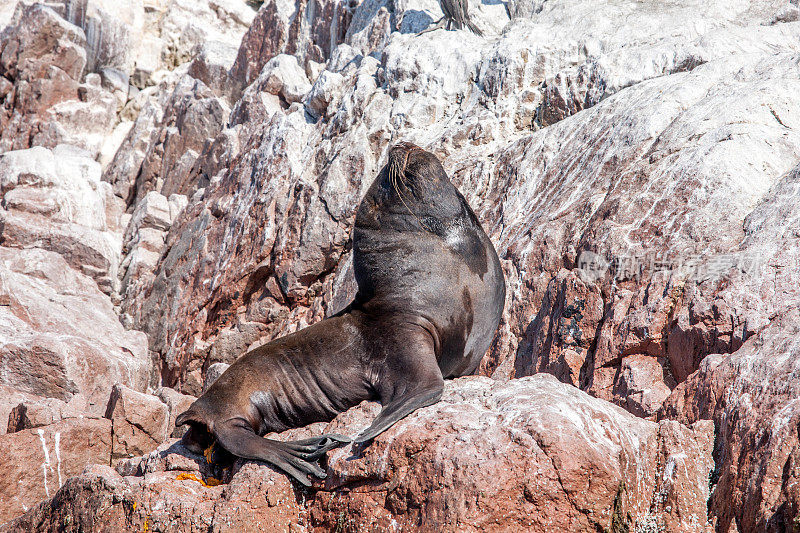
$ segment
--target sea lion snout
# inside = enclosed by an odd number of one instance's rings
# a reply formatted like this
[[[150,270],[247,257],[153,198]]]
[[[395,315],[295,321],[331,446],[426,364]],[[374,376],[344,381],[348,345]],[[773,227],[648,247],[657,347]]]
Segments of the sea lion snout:
[[[437,183],[450,182],[437,156],[410,142],[402,141],[393,146],[390,150],[387,164],[389,179],[394,185],[401,184],[409,188],[415,189],[420,187],[424,190],[429,190],[432,184],[435,189]]]
[[[204,450],[210,446],[214,441],[213,435],[209,432],[205,426],[195,423],[189,423],[189,428],[183,436],[181,442],[186,448],[195,453],[202,454]]]
[[[415,151],[423,151],[421,148],[409,142],[403,141],[394,145],[389,151],[388,166],[390,177],[394,183],[402,183],[404,178],[409,159],[410,154]]]

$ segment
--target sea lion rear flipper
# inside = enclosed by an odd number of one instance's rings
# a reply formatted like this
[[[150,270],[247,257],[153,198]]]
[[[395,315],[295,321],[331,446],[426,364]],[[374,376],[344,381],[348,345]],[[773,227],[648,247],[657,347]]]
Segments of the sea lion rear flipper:
[[[286,443],[264,438],[256,435],[252,428],[244,419],[234,418],[215,425],[214,433],[220,443],[228,452],[239,457],[268,462],[294,478],[305,486],[311,486],[309,475],[313,475],[319,478],[326,478],[326,472],[313,462],[318,458],[318,449],[307,452],[298,450],[292,443]],[[336,446],[327,441],[337,442],[325,436],[317,438],[321,447],[329,449]]]
[[[435,356],[433,340],[424,329],[414,332],[393,350],[394,354],[386,366],[376,387],[383,407],[370,426],[354,440],[354,444],[362,444],[373,439],[401,419],[418,409],[438,402],[442,395],[444,381]]]

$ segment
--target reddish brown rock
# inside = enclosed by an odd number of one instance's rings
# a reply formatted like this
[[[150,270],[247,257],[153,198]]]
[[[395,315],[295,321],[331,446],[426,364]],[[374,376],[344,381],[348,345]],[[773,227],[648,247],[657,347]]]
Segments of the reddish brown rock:
[[[658,416],[690,422],[700,419],[713,419],[717,425],[715,487],[710,508],[723,532],[737,527],[740,531],[780,531],[789,529],[800,517],[800,501],[796,490],[798,475],[795,467],[798,450],[797,372],[800,288],[797,269],[788,267],[800,259],[800,235],[796,230],[798,222],[795,206],[800,190],[800,170],[799,166],[783,176],[747,218],[743,227],[746,235],[741,247],[759,260],[750,274],[738,273],[727,284],[704,283],[690,298],[699,307],[698,318],[689,329],[694,339],[706,338],[723,346],[733,345],[733,354],[710,354],[702,359],[699,369],[678,386],[667,400]],[[728,324],[714,318],[728,315]]]
[[[122,476],[107,466],[92,466],[81,476],[69,479],[51,501],[44,502],[16,521],[6,525],[11,530],[48,531],[56,525],[68,522],[71,530],[136,530],[203,531],[210,530],[256,532],[269,530],[292,531],[306,531],[303,507],[303,496],[294,489],[286,477],[266,466],[255,463],[237,464],[228,484],[218,485],[202,471],[203,457],[192,454],[179,445],[166,445],[150,455],[146,462],[152,465],[137,476]]]
[[[59,254],[39,249],[16,249],[0,247],[0,296],[4,301],[0,308],[0,334],[4,341],[0,346],[0,383],[33,395],[68,401],[79,393],[86,397],[88,414],[101,416],[106,407],[111,386],[117,381],[142,391],[150,381],[151,362],[147,350],[146,338],[140,332],[126,331],[118,321],[109,298],[100,291],[92,279],[73,270]]]
[[[169,419],[167,423],[166,430],[170,437],[181,437],[186,430],[186,426],[179,427],[175,427],[175,421],[178,415],[186,411],[197,398],[189,395],[183,394],[169,387],[161,387],[154,394],[167,406],[169,413]]]
[[[308,493],[292,486],[286,476],[262,464],[238,460],[220,476],[226,484],[214,487],[210,465],[172,441],[146,456],[121,462],[117,471],[96,467],[68,481],[53,499],[35,508],[10,526],[44,532],[70,515],[76,529],[142,528],[147,520],[150,528],[183,531],[212,528],[250,530],[266,527],[321,531],[415,531],[422,527],[445,531],[572,530],[642,530],[648,526],[667,531],[711,531],[705,514],[714,430],[708,422],[689,428],[670,420],[659,424],[639,419],[622,410],[543,374],[503,383],[484,378],[463,378],[447,384],[443,401],[404,418],[362,451],[346,447],[329,453],[327,480],[318,483],[318,491]],[[353,435],[368,424],[380,406],[366,402],[326,425],[322,423],[276,436],[283,439],[294,439],[331,430]]]
[[[551,79],[545,81],[542,99],[537,115],[541,126],[548,126],[582,110],[596,105],[604,96],[605,82],[603,74],[599,71],[603,68],[594,63],[585,63],[573,72],[560,72]]]
[[[34,395],[22,392],[13,387],[0,384],[0,435],[5,434],[9,425],[16,427],[16,424],[10,424],[10,420],[12,414],[21,403],[38,400],[40,398]]]
[[[660,416],[688,422],[711,417],[719,427],[715,455],[717,463],[713,479],[715,483],[710,509],[717,518],[720,531],[790,531],[800,515],[800,472],[797,467],[800,451],[797,428],[800,423],[800,409],[797,404],[800,351],[800,313],[794,309],[776,318],[759,334],[750,338],[741,348],[732,354],[707,356],[702,362],[699,370],[676,388],[663,406]]]
[[[155,396],[138,392],[119,384],[115,384],[112,390],[105,416],[112,421],[112,442],[111,459],[115,462],[123,458],[129,458],[149,452],[167,439],[174,427],[174,419],[170,415],[170,411],[167,405]],[[173,426],[168,424],[173,419]]]
[[[82,395],[74,395],[68,403],[54,398],[44,398],[24,401],[18,404],[11,412],[8,417],[7,433],[12,433],[24,430],[50,425],[65,419],[82,418],[87,411],[87,401]]]
[[[219,96],[232,99],[234,91],[233,86],[234,81],[229,77],[229,71],[238,53],[238,48],[222,42],[214,41],[208,41],[199,43],[193,53],[193,58],[187,73],[194,78],[201,81]]]
[[[0,62],[3,75],[9,79],[31,81],[45,77],[47,72],[55,68],[75,82],[80,82],[86,62],[85,43],[85,36],[82,30],[62,18],[53,10],[41,4],[32,5],[19,5],[12,27],[4,32]]]
[[[329,453],[329,476],[324,484],[327,489],[338,488],[336,493],[319,492],[311,507],[312,524],[326,530],[334,529],[343,515],[346,528],[354,531],[391,530],[394,523],[402,530],[412,530],[420,524],[436,524],[448,531],[566,530],[637,528],[654,523],[673,531],[711,531],[705,513],[713,440],[713,426],[704,423],[691,430],[672,421],[658,425],[636,418],[600,400],[596,400],[543,374],[502,384],[485,378],[462,378],[448,385],[442,401],[403,420],[355,458],[347,448]],[[341,431],[361,424],[351,421],[345,426],[335,421],[327,430]]]
[[[158,88],[157,97],[150,100],[140,114],[103,175],[103,180],[112,184],[115,193],[134,206],[144,198],[149,191],[156,191],[167,197],[173,194],[191,195],[205,183],[200,183],[200,169],[194,171],[195,162],[207,143],[211,142],[221,130],[228,118],[230,110],[227,103],[216,95],[200,81],[188,76],[175,74],[161,83]]]
[[[299,0],[293,4],[267,0],[260,8],[252,24],[244,36],[235,62],[231,70],[231,76],[243,89],[258,77],[261,70],[269,60],[281,53],[297,56],[302,66],[308,67],[310,61],[324,64],[339,43],[343,42],[356,4],[352,3],[326,0]]]
[[[23,149],[32,146],[54,147],[62,143],[70,143],[89,150],[93,155],[98,154],[105,138],[115,123],[116,102],[112,94],[100,87],[100,76],[94,74],[83,77],[86,60],[86,39],[83,31],[60,17],[55,11],[41,4],[25,5],[20,2],[14,24],[4,32],[0,45],[0,76],[14,85],[0,108],[0,150]]]
[[[604,317],[604,300],[597,285],[584,283],[575,271],[561,270],[549,284],[536,319],[532,322],[521,339],[515,360],[515,376],[531,375],[543,371],[554,375],[564,382],[580,387],[586,382],[587,376],[580,373],[585,365],[587,356],[593,351],[598,328]]]
[[[614,386],[613,394],[617,402],[635,415],[644,417],[651,416],[658,411],[663,402],[671,394],[671,389],[665,383],[664,371],[665,361],[650,356],[637,354],[623,358]]]
[[[66,420],[40,428],[23,430],[19,432],[0,436],[0,446],[4,450],[0,457],[0,524],[13,519],[35,506],[41,499],[53,497],[68,478],[80,474],[86,465],[94,463],[108,464],[111,450],[111,423],[104,419],[81,418]]]

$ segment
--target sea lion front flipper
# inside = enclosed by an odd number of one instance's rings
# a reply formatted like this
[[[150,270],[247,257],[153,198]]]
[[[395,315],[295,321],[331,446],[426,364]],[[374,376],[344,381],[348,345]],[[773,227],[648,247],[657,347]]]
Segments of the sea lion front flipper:
[[[371,425],[354,440],[354,444],[362,444],[373,439],[392,425],[417,409],[431,405],[439,401],[442,395],[442,388],[421,391],[412,395],[408,395],[390,403],[382,409]]]
[[[294,450],[290,444],[258,436],[244,419],[234,418],[215,425],[214,433],[223,448],[232,454],[243,458],[268,462],[294,478],[305,486],[311,486],[310,474],[320,478],[326,478],[326,472],[315,463],[317,450],[307,452]],[[336,441],[324,436],[318,438],[323,447],[331,444],[326,441]]]
[[[438,402],[443,392],[444,381],[435,356],[433,340],[425,330],[417,330],[392,349],[393,357],[387,362],[376,387],[383,407],[370,426],[354,439],[354,444],[362,444],[372,439],[415,410]]]

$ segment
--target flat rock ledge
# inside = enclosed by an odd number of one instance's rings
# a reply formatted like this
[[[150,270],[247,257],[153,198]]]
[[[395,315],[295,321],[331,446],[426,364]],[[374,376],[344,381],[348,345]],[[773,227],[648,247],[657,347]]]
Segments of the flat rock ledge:
[[[466,377],[447,383],[442,401],[407,417],[363,450],[348,446],[329,453],[326,479],[308,491],[292,484],[286,476],[263,463],[238,460],[217,478],[204,457],[191,453],[173,438],[148,455],[121,461],[117,467],[90,465],[81,475],[68,479],[51,500],[45,501],[19,518],[0,527],[1,531],[264,531],[499,531],[503,530],[556,531],[710,531],[714,525],[708,522],[709,477],[713,469],[713,422],[703,420],[689,427],[674,421],[653,422],[637,418],[621,408],[595,398],[548,375],[540,374],[503,383],[484,377]],[[380,406],[366,401],[331,421],[284,433],[275,438],[299,438],[330,431],[353,435],[368,425]]]

